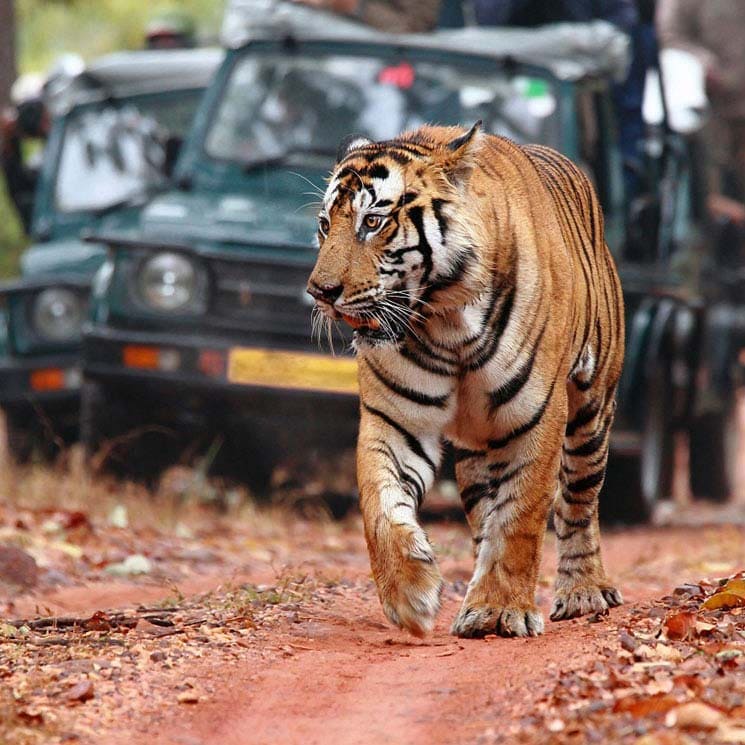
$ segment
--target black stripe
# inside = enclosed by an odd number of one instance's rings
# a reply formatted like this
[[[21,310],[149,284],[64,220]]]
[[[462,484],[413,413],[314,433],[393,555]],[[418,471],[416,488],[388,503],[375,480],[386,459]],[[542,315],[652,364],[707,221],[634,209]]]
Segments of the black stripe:
[[[597,555],[600,550],[598,546],[593,549],[576,553],[563,555],[560,557],[560,561],[577,560],[591,557]]]
[[[472,484],[463,491],[461,495],[465,512],[469,514],[479,501],[496,494],[501,486],[515,478],[531,461],[521,464],[499,477],[490,480],[489,482]],[[495,506],[499,508],[509,500],[503,500]]]
[[[573,419],[567,425],[565,434],[570,437],[574,435],[577,430],[591,422],[597,415],[599,411],[599,406],[597,402],[593,400],[584,405],[577,410]]]
[[[517,395],[527,382],[531,374],[537,353],[545,329],[545,325],[539,335],[531,352],[530,356],[514,376],[498,389],[489,393],[489,400],[490,414],[493,415],[497,409],[511,400]]]
[[[410,468],[401,463],[389,444],[383,440],[378,440],[381,447],[374,447],[373,450],[387,456],[390,461],[395,465],[396,473],[392,473],[399,481],[409,485],[412,491],[410,492],[416,500],[417,508],[421,505],[426,490],[424,482],[418,472],[412,467]]]
[[[467,366],[467,371],[474,371],[479,369],[485,365],[494,355],[510,318],[514,303],[516,292],[514,285],[504,299],[499,311],[499,316],[493,331],[493,335],[489,343],[476,352],[477,358]]]
[[[433,212],[437,221],[441,235],[444,239],[448,230],[449,225],[449,221],[443,212],[443,207],[450,203],[446,200],[434,198],[431,203]]]
[[[593,454],[604,444],[610,425],[610,417],[607,417],[602,428],[591,438],[586,441],[581,445],[575,448],[565,451],[568,456],[588,456]]]
[[[455,462],[458,463],[470,458],[483,457],[486,455],[486,451],[482,450],[472,450],[456,448],[453,448],[453,453]]]
[[[432,249],[425,234],[424,223],[423,208],[420,204],[409,208],[408,215],[416,230],[419,238],[418,249],[423,258],[423,265],[424,269],[422,277],[422,283],[427,284],[433,267],[432,260]]]
[[[590,489],[602,483],[605,475],[605,469],[601,469],[587,476],[567,484],[567,489],[574,494],[581,493]]]
[[[388,169],[384,164],[380,163],[376,163],[370,165],[363,173],[363,174],[375,179],[386,179],[389,177],[390,173]]]
[[[553,393],[554,387],[556,381],[554,380],[546,397],[542,404],[531,419],[526,423],[515,428],[507,435],[501,438],[487,441],[490,449],[499,449],[504,447],[513,440],[528,432],[538,425],[542,418],[547,408]]]
[[[399,354],[420,368],[430,373],[444,377],[451,377],[456,374],[453,369],[448,369],[444,367],[436,365],[425,359],[419,354],[417,350],[411,349],[407,346],[403,346],[398,350]]]
[[[446,404],[449,398],[449,394],[441,396],[430,396],[397,383],[386,377],[368,358],[364,360],[377,379],[382,383],[390,390],[401,397],[420,405],[427,406],[434,406],[442,409]]]
[[[363,402],[363,407],[371,414],[379,418],[400,433],[404,438],[407,444],[414,454],[415,454],[427,463],[434,473],[436,469],[435,465],[431,458],[427,455],[418,439],[401,425],[385,413]]]

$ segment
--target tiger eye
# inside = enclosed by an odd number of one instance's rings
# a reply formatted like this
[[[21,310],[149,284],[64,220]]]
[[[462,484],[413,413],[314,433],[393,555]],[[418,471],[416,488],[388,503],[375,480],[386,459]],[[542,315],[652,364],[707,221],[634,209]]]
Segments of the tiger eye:
[[[330,226],[328,219],[324,217],[319,217],[319,228],[321,233],[325,235],[327,234]]]
[[[366,215],[363,222],[368,229],[375,229],[379,227],[382,221],[382,217],[378,215]]]

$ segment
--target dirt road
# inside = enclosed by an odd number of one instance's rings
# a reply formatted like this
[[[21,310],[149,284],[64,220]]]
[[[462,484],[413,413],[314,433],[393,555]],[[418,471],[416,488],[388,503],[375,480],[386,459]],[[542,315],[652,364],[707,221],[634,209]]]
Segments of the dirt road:
[[[607,565],[628,603],[605,617],[548,624],[544,637],[526,640],[458,640],[447,634],[471,569],[469,540],[463,525],[432,525],[430,529],[447,583],[443,610],[433,636],[418,641],[389,626],[382,615],[369,574],[361,527],[355,516],[342,523],[301,519],[294,513],[237,509],[225,517],[197,506],[160,518],[139,496],[125,503],[127,527],[111,511],[113,496],[86,511],[45,509],[37,504],[0,504],[0,545],[17,546],[36,560],[37,576],[25,587],[3,587],[6,624],[0,626],[0,742],[162,743],[189,745],[349,743],[635,742],[646,733],[677,733],[669,717],[693,699],[720,716],[715,732],[733,743],[745,711],[745,698],[731,699],[745,682],[739,663],[745,652],[745,608],[699,611],[704,597],[717,591],[717,580],[745,567],[745,530],[730,525],[654,528],[607,532],[604,541]],[[553,537],[547,538],[539,601],[547,615],[555,566]],[[675,642],[663,627],[675,613],[701,624]],[[711,729],[692,729],[671,740],[648,740],[648,744],[668,742],[716,742]],[[719,676],[728,681],[726,701],[706,693]],[[145,561],[141,575],[124,571],[133,556]],[[689,677],[702,683],[704,693],[691,693]]]

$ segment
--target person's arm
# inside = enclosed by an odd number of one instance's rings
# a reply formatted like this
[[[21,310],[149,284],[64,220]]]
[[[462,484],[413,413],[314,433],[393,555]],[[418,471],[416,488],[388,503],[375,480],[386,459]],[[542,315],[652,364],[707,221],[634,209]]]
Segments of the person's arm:
[[[597,17],[607,21],[613,24],[628,34],[637,25],[639,18],[638,12],[635,3],[631,0],[599,0],[596,11]]]
[[[716,58],[712,51],[703,47],[700,39],[698,19],[698,9],[701,5],[701,0],[660,0],[656,14],[656,24],[660,47],[682,49],[688,51],[697,56],[707,69],[716,67]]]
[[[507,26],[511,24],[518,5],[525,5],[515,0],[473,0],[473,9],[477,24],[484,26]]]
[[[440,9],[440,0],[391,0],[387,3],[383,0],[293,0],[303,4],[353,17],[373,27],[386,32],[400,33],[430,31],[436,27]]]
[[[397,32],[419,32],[430,31],[436,27],[440,9],[440,0],[401,0],[389,2],[382,2],[378,0],[358,0],[357,17],[369,25],[384,31]]]

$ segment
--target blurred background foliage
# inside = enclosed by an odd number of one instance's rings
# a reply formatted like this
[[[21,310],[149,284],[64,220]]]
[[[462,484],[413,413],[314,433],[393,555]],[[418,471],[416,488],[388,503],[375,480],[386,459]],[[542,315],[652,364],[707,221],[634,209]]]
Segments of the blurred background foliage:
[[[115,50],[143,48],[144,42],[144,31],[149,21],[160,13],[176,10],[191,16],[196,26],[199,44],[216,43],[224,6],[223,0],[177,0],[179,2],[130,0],[16,0],[16,39],[19,73],[45,73],[62,54],[75,53],[88,60]],[[8,201],[4,183],[0,177],[0,278],[17,275],[19,256],[27,244],[27,240]]]
[[[141,0],[16,0],[18,61],[20,72],[45,72],[61,54],[75,53],[87,60],[114,50],[142,48],[145,28],[149,20],[161,13],[176,10],[193,17],[201,42],[216,42],[224,6],[223,0],[190,0],[145,2]]]

